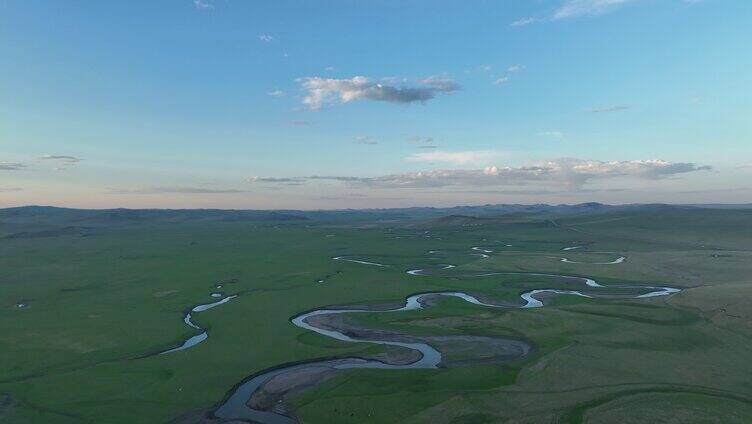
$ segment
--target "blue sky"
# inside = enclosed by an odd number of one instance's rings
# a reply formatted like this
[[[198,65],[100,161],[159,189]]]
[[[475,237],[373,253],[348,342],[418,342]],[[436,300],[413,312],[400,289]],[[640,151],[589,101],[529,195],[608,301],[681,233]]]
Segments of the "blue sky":
[[[125,2],[0,0],[0,201],[0,207],[30,204],[91,207],[343,208],[500,203],[651,202],[752,202],[752,55],[751,3],[745,0],[532,0],[522,1],[364,0],[288,1],[186,0]]]

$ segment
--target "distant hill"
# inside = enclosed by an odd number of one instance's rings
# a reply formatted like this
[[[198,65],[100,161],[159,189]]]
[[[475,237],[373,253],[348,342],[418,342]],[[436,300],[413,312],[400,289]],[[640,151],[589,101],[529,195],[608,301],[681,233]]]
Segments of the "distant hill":
[[[603,225],[613,232],[620,227],[625,231],[624,236],[671,227],[674,222],[692,222],[697,231],[712,236],[712,229],[722,229],[741,236],[738,246],[742,246],[752,214],[752,208],[719,205],[713,209],[710,205],[696,206],[655,204],[609,205],[598,203],[583,203],[572,205],[553,205],[539,204],[529,205],[507,204],[437,208],[411,208],[311,211],[278,210],[274,211],[248,210],[190,209],[107,209],[103,210],[73,209],[44,206],[31,206],[0,209],[0,238],[15,239],[67,236],[85,237],[95,235],[109,228],[176,223],[254,222],[269,225],[290,224],[330,224],[335,225],[391,223],[416,227],[481,227],[499,225],[512,225],[536,228],[554,225],[572,226],[583,229],[596,229]],[[617,220],[619,225],[611,226]]]
[[[692,204],[686,206],[690,206],[702,208],[719,209],[752,209],[752,203],[747,203],[743,204]]]
[[[474,206],[461,206],[441,208],[425,207],[374,209],[315,210],[311,211],[289,210],[232,210],[210,209],[75,209],[46,206],[29,206],[0,209],[0,224],[34,224],[63,225],[72,227],[85,226],[119,225],[154,222],[222,222],[253,221],[287,221],[291,222],[311,220],[328,221],[368,221],[443,218],[450,221],[469,221],[474,218],[495,217],[509,215],[546,215],[557,216],[578,214],[609,213],[623,211],[645,211],[680,210],[696,208],[735,209],[750,209],[752,205],[682,205],[648,204],[613,205],[592,202],[572,205],[561,204],[557,205],[539,204],[526,205],[520,204],[494,204]]]
[[[160,223],[201,222],[273,221],[277,222],[304,221],[310,219],[301,215],[279,211],[252,211],[230,210],[192,209],[171,210],[167,209],[111,209],[101,210],[73,209],[42,206],[29,206],[0,209],[0,229],[4,230],[5,236],[14,238],[43,237],[64,234],[78,234],[85,235],[93,233],[96,228],[137,224]]]

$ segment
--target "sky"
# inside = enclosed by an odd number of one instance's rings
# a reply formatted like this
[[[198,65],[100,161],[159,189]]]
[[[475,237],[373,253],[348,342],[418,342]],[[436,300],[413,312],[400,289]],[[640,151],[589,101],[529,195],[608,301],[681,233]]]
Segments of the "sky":
[[[752,203],[752,2],[745,0],[250,0],[80,1],[0,0],[0,207],[43,205],[88,208],[340,209],[523,203]]]

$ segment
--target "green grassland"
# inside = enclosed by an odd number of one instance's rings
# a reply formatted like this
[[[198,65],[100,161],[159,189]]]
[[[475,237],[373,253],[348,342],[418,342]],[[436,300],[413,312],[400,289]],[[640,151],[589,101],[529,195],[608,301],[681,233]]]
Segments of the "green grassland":
[[[666,207],[592,214],[515,214],[484,218],[462,217],[372,220],[325,219],[149,220],[116,224],[66,216],[36,225],[33,220],[0,219],[0,421],[15,423],[163,423],[210,411],[234,385],[250,375],[282,363],[324,357],[379,354],[383,347],[334,341],[291,325],[290,316],[326,305],[400,302],[409,294],[428,291],[463,290],[519,304],[519,293],[532,288],[571,288],[571,282],[544,276],[507,275],[473,278],[467,276],[482,271],[546,273],[587,276],[604,285],[631,284],[670,285],[685,290],[669,298],[635,299],[554,298],[545,308],[530,310],[491,309],[447,298],[431,309],[393,314],[364,314],[354,319],[361,325],[419,335],[462,334],[522,337],[536,346],[532,355],[520,361],[420,370],[354,370],[343,373],[293,398],[296,414],[304,422],[414,422],[418,423],[551,422],[752,422],[752,220],[752,211],[673,208]],[[194,321],[208,329],[210,339],[188,350],[155,357],[192,334],[181,316],[192,305],[211,302],[217,283],[224,293],[240,295],[229,303],[194,316]],[[457,264],[457,268],[430,276],[410,276],[404,271],[441,263]],[[565,264],[559,258],[582,262],[606,262],[621,256],[628,259],[619,265]],[[390,265],[378,267],[330,259],[341,255]],[[494,250],[487,259],[473,254],[472,245]],[[587,248],[567,251],[562,248],[581,245]]]

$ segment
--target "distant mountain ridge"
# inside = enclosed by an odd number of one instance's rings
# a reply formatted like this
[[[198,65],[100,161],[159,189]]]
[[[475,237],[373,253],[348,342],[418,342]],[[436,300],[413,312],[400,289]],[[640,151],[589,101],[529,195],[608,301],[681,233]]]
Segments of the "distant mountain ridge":
[[[752,204],[695,204],[689,205],[658,203],[639,203],[616,205],[594,202],[586,203],[553,205],[545,203],[528,204],[504,203],[468,206],[426,207],[420,206],[401,208],[328,209],[309,210],[281,209],[266,210],[262,209],[156,209],[152,208],[138,209],[121,208],[105,209],[82,209],[32,205],[7,208],[0,208],[0,219],[21,216],[43,216],[80,214],[89,216],[109,217],[113,219],[136,220],[160,218],[171,216],[187,219],[196,219],[221,216],[239,219],[250,218],[283,220],[290,219],[307,219],[313,216],[324,215],[361,214],[390,214],[423,215],[429,214],[444,215],[466,215],[496,213],[566,213],[671,208],[751,209]]]
[[[68,222],[84,221],[97,224],[132,223],[155,221],[176,221],[180,222],[201,221],[298,221],[314,219],[334,220],[343,219],[354,219],[358,220],[377,219],[432,218],[450,216],[478,217],[514,214],[551,214],[555,215],[640,210],[649,210],[687,208],[713,208],[713,205],[632,204],[624,205],[611,205],[594,202],[573,205],[563,204],[554,205],[544,204],[492,204],[473,206],[435,207],[419,207],[372,209],[306,210],[247,210],[225,209],[82,209],[62,208],[50,206],[26,206],[0,209],[0,220],[8,221],[49,220],[64,220]],[[720,209],[752,209],[752,205],[716,205]]]
[[[630,218],[650,222],[693,219],[700,226],[706,221],[731,223],[737,226],[747,226],[752,215],[752,208],[747,207],[735,208],[721,206],[714,208],[683,205],[651,204],[612,205],[591,202],[572,205],[557,205],[537,204],[531,205],[507,204],[437,208],[416,207],[412,208],[302,211],[286,210],[155,209],[106,209],[100,210],[59,208],[48,206],[31,206],[0,209],[0,239],[26,239],[46,237],[69,236],[86,237],[96,235],[106,230],[133,226],[171,224],[203,224],[244,222],[267,226],[290,225],[317,225],[378,224],[435,227],[457,226],[466,228],[511,223],[533,227],[556,225],[562,220],[571,222],[592,217],[616,219]]]
[[[64,223],[70,225],[81,223],[88,225],[98,225],[129,224],[155,222],[188,222],[211,221],[221,222],[240,221],[298,221],[310,219],[306,217],[280,211],[257,211],[201,209],[100,209],[74,209],[45,206],[27,206],[11,208],[0,209],[0,222],[32,224],[36,223],[53,225]]]

